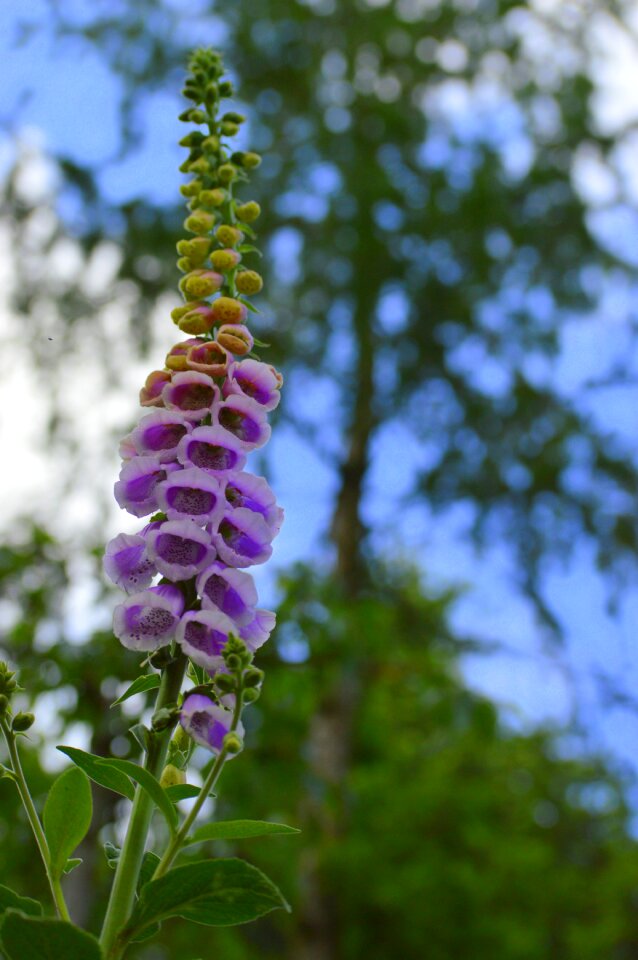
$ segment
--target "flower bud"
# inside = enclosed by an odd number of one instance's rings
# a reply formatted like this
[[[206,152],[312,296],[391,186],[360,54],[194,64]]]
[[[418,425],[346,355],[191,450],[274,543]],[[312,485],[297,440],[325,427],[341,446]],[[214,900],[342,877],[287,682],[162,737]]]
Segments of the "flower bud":
[[[246,687],[252,687],[259,686],[263,681],[265,675],[263,671],[255,667],[251,667],[244,672],[244,683]]]
[[[243,695],[243,701],[246,705],[256,701],[260,697],[260,692],[258,688],[255,687],[244,690]]]
[[[212,302],[211,307],[213,318],[213,323],[218,324],[240,324],[245,321],[248,312],[246,307],[238,300],[228,297],[220,297]]]
[[[188,255],[194,266],[197,267],[203,264],[207,257],[211,247],[211,241],[208,237],[197,237],[189,242],[189,251]]]
[[[215,269],[225,272],[233,269],[238,265],[241,260],[241,256],[237,251],[230,249],[214,250],[209,257]]]
[[[227,111],[221,118],[221,122],[231,122],[235,124],[239,125],[245,122],[246,117],[234,111]]]
[[[203,110],[196,109],[191,109],[189,119],[192,123],[201,124],[206,123],[207,117]]]
[[[236,177],[236,169],[232,164],[226,163],[220,166],[218,170],[218,176],[221,183],[230,183]]]
[[[238,291],[243,294],[248,295],[253,295],[261,291],[263,287],[263,281],[261,276],[256,271],[250,270],[244,270],[237,274],[235,282]]]
[[[202,181],[195,179],[188,183],[180,186],[180,193],[186,197],[195,197],[200,193],[202,186]]]
[[[229,225],[222,225],[217,228],[215,235],[216,238],[223,247],[234,247],[242,241],[243,235],[240,230]]]
[[[179,145],[185,147],[199,146],[204,139],[204,136],[201,131],[191,131],[179,140]]]
[[[220,274],[210,270],[197,269],[193,271],[180,280],[179,286],[183,293],[190,298],[201,299],[209,296],[220,289],[223,283],[223,278]]]
[[[171,786],[178,785],[186,783],[186,774],[184,770],[181,770],[169,762],[163,769],[160,779],[160,787],[165,788]]]
[[[220,326],[216,333],[216,342],[226,350],[237,356],[243,356],[251,352],[254,345],[254,340],[250,332],[246,326],[239,324],[227,324]]]
[[[35,721],[35,717],[33,713],[27,712],[18,712],[13,718],[11,726],[12,731],[16,733],[25,732],[32,726]]]
[[[176,249],[178,253],[181,257],[186,257],[190,255],[191,247],[191,241],[186,239],[181,239],[176,245]]]
[[[199,158],[189,163],[188,168],[188,172],[205,175],[211,170],[208,162],[204,157],[199,157]]]
[[[215,135],[210,135],[202,142],[201,146],[203,150],[207,153],[215,153],[220,149],[220,144],[219,137]]]
[[[191,214],[184,222],[185,229],[195,234],[204,236],[211,231],[215,221],[215,217],[211,214],[200,210],[195,213]]]
[[[192,269],[193,265],[191,260],[187,257],[180,257],[177,261],[177,266],[179,270],[183,273],[188,273]]]
[[[225,376],[231,358],[225,349],[215,341],[198,341],[187,353],[186,368],[207,374],[212,377],[218,377]]]
[[[217,207],[224,203],[226,196],[226,192],[220,188],[214,188],[216,189],[202,191],[199,196],[200,202],[206,207]]]
[[[171,379],[172,375],[170,371],[153,371],[147,376],[144,387],[140,391],[140,404],[143,406],[156,406],[160,407],[164,406],[163,400],[161,396],[162,390]]]
[[[223,746],[228,753],[235,754],[239,753],[243,748],[243,743],[240,737],[235,732],[230,732],[224,736],[223,742]]]
[[[214,313],[211,305],[207,304],[201,304],[190,310],[179,319],[177,323],[178,327],[184,332],[197,336],[208,332],[215,322]]]
[[[261,156],[255,152],[252,151],[244,153],[242,160],[242,166],[247,169],[253,169],[259,167],[262,161]]]
[[[237,688],[237,683],[235,678],[228,674],[220,673],[215,676],[215,683],[220,692],[225,694],[235,692]]]
[[[232,671],[237,671],[241,669],[242,664],[241,657],[236,653],[229,653],[224,655],[224,658],[227,668]]]
[[[229,137],[234,136],[239,132],[239,126],[234,123],[226,121],[221,123],[220,127],[222,134]]]
[[[0,693],[10,697],[17,687],[17,683],[15,671],[10,670],[7,663],[3,661],[0,661]]]
[[[176,344],[172,347],[166,357],[165,363],[167,368],[176,371],[182,371],[188,369],[187,362],[187,355],[193,347],[206,342],[197,338],[193,338]]]
[[[235,212],[239,220],[248,223],[252,222],[258,218],[261,212],[260,205],[255,201],[250,201],[237,207]]]
[[[218,88],[220,97],[224,97],[225,98],[233,96],[233,87],[231,81],[224,81],[219,84]]]
[[[176,705],[172,707],[165,707],[161,708],[154,713],[151,720],[151,727],[154,732],[161,732],[172,727],[176,721],[179,715],[179,711]]]

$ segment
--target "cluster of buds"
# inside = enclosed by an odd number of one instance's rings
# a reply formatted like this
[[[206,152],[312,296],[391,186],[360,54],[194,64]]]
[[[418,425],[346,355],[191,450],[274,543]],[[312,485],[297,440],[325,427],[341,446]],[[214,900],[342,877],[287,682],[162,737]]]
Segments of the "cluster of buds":
[[[228,662],[236,643],[248,659],[270,637],[276,615],[259,607],[255,583],[246,569],[267,560],[284,517],[266,480],[245,470],[248,454],[266,444],[271,433],[267,415],[279,404],[282,375],[252,354],[255,341],[246,321],[254,307],[246,298],[262,290],[261,275],[243,265],[243,257],[257,251],[244,238],[255,239],[252,223],[261,213],[257,202],[238,202],[233,191],[261,161],[256,153],[231,152],[224,141],[236,133],[244,118],[230,111],[218,118],[220,100],[233,94],[217,54],[200,50],[193,58],[184,94],[195,103],[179,118],[208,128],[190,132],[181,142],[190,152],[181,169],[195,177],[181,189],[189,199],[190,213],[183,226],[193,236],[178,241],[178,265],[183,274],[179,286],[185,302],[173,311],[172,319],[186,338],[175,344],[166,357],[165,369],[151,372],[139,396],[143,407],[152,408],[121,443],[122,467],[114,492],[118,504],[137,518],[150,518],[138,533],[117,535],[107,546],[104,562],[106,574],[130,596],[114,610],[114,633],[127,648],[151,653],[176,643],[200,672],[209,675],[219,694],[213,703],[210,692],[189,694],[181,706],[181,724],[196,741],[218,751],[220,730],[230,728],[229,681],[239,682]],[[202,695],[208,699],[210,725],[202,717]]]
[[[35,719],[33,713],[27,712],[21,712],[13,713],[11,707],[12,696],[19,690],[15,672],[10,670],[6,662],[0,661],[0,720],[13,734],[26,732],[33,724]]]

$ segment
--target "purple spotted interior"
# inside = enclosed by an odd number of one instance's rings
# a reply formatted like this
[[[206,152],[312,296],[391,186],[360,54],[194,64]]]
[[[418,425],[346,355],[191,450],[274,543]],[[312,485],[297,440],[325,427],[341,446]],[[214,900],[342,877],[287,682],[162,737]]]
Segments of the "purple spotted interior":
[[[168,533],[163,533],[157,538],[156,547],[157,553],[165,562],[179,566],[188,566],[200,563],[206,553],[206,546],[198,541]]]
[[[197,440],[193,440],[188,446],[188,457],[193,464],[203,469],[220,470],[232,470],[238,461],[238,456],[236,452],[225,447]]]
[[[240,371],[235,374],[236,380],[245,394],[262,404],[268,403],[270,396],[270,391],[262,387]]]
[[[221,656],[225,645],[227,641],[227,636],[220,631],[214,629],[203,623],[193,620],[187,623],[184,634],[185,640],[191,647],[204,653],[213,656]]]
[[[182,424],[157,424],[145,430],[143,436],[145,445],[147,449],[155,451],[175,448],[188,429]]]
[[[213,387],[206,384],[190,382],[192,383],[175,385],[172,392],[172,399],[176,406],[183,410],[192,410],[207,409],[211,406],[215,396]]]
[[[212,574],[206,581],[204,589],[204,593],[210,601],[227,615],[231,617],[237,616],[243,613],[246,609],[246,605],[237,591],[230,586],[224,578],[216,574]]]
[[[221,409],[219,416],[219,423],[231,433],[241,440],[250,443],[255,442],[259,439],[260,433],[260,424],[245,413],[226,407]]]
[[[210,513],[213,509],[217,501],[217,497],[215,493],[211,491],[195,488],[174,486],[168,489],[166,497],[169,507],[184,514],[193,515],[202,515]]]
[[[259,555],[263,546],[240,530],[233,524],[228,519],[224,519],[219,527],[219,532],[224,540],[237,554],[252,559]]]
[[[139,637],[162,636],[171,630],[174,626],[176,619],[171,612],[160,608],[152,608],[140,606],[130,608],[127,612],[128,626],[131,633]]]

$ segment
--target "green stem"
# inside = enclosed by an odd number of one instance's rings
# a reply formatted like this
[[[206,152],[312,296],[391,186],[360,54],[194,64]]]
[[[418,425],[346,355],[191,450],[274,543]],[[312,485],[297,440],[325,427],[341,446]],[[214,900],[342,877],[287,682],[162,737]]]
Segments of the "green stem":
[[[228,749],[223,747],[216,759],[206,779],[196,800],[179,830],[171,840],[156,869],[152,879],[159,879],[167,872],[182,846],[205,801],[213,789],[218,779],[228,755]],[[229,732],[235,733],[240,719],[242,708],[242,690],[237,693],[233,718]]]
[[[70,916],[66,904],[59,879],[52,874],[50,863],[50,855],[47,840],[28,787],[20,761],[15,735],[3,717],[0,723],[7,745],[17,788],[19,793],[36,841],[45,869],[56,911],[59,917],[64,920],[70,921]]]
[[[116,960],[121,956],[122,946],[117,939],[118,932],[126,920],[132,908],[140,869],[145,850],[146,841],[153,811],[153,802],[147,792],[137,786],[126,836],[119,860],[102,930],[101,944],[104,955],[109,960]],[[186,658],[181,656],[169,664],[163,673],[156,703],[156,710],[175,702],[179,694],[186,665]],[[152,736],[144,767],[158,779],[164,766],[171,735],[171,728]]]

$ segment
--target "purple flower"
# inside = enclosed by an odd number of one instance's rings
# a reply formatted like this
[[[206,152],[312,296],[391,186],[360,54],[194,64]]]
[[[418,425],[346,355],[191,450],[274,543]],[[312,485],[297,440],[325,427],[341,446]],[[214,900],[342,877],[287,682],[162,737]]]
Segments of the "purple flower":
[[[103,564],[104,571],[113,582],[127,593],[131,594],[148,586],[157,572],[156,568],[147,555],[145,537],[139,534],[131,535],[122,533],[110,541],[106,548]]]
[[[228,353],[221,345],[214,341],[204,341],[190,349],[187,355],[186,363],[188,368],[197,371],[213,376],[225,376],[230,358]]]
[[[174,470],[179,469],[177,464],[160,464],[156,457],[142,457],[138,456],[124,463],[123,467],[119,475],[120,479],[114,484],[114,495],[120,507],[137,517],[143,517],[157,510],[157,503],[155,489],[159,483],[166,479],[169,473]]]
[[[223,651],[230,633],[238,634],[237,628],[231,619],[218,610],[207,609],[196,611],[189,611],[182,618],[176,631],[176,640],[181,646],[184,653],[196,664],[208,670],[215,670],[223,664]]]
[[[177,581],[189,579],[211,564],[215,557],[215,550],[211,544],[211,535],[190,520],[170,520],[163,523],[156,529],[149,531],[147,538],[147,548],[149,556],[161,573],[170,580]]]
[[[232,507],[249,509],[263,516],[271,532],[273,538],[280,530],[283,520],[283,509],[276,504],[275,496],[265,478],[242,472],[234,472],[228,476],[225,491],[226,500]]]
[[[155,455],[160,462],[175,460],[177,446],[182,438],[191,431],[192,426],[180,413],[173,411],[159,410],[142,418],[140,422],[130,436],[138,454],[143,455]]]
[[[249,650],[253,652],[263,645],[269,638],[276,624],[276,616],[273,612],[263,609],[257,609],[252,620],[240,629],[240,637],[246,644]]]
[[[231,712],[215,704],[207,697],[201,694],[192,694],[187,696],[182,706],[180,717],[180,722],[183,728],[192,738],[197,743],[215,753],[219,753],[222,748],[224,738],[230,730],[233,716]],[[239,736],[243,737],[244,732],[243,725],[239,723],[236,729]]]
[[[199,575],[196,584],[197,593],[201,598],[204,609],[216,609],[232,619],[238,626],[250,623],[254,617],[258,597],[252,576],[240,570],[229,567],[217,561]]]
[[[241,448],[241,444],[223,428],[217,425],[196,427],[191,434],[183,438],[179,445],[177,453],[179,461],[186,466],[195,466],[214,474],[223,475],[229,471],[241,469],[245,463],[246,457]]]
[[[186,419],[193,421],[200,421],[210,410],[213,404],[219,397],[219,390],[208,375],[191,370],[175,374],[170,383],[165,386],[162,392],[162,398],[166,408],[179,410]]]
[[[224,507],[223,491],[218,479],[201,469],[195,467],[176,471],[155,489],[159,507],[166,513],[169,520],[179,520],[190,519],[200,524],[215,523],[221,517]]]
[[[271,429],[266,420],[266,413],[263,407],[251,399],[245,396],[231,394],[225,401],[215,406],[213,410],[214,421],[236,438],[244,450],[251,450],[262,446],[269,440]]]
[[[271,540],[273,536],[262,516],[244,507],[233,510],[228,510],[219,525],[218,531],[211,536],[220,560],[232,567],[246,567],[265,562],[272,554]]]
[[[165,404],[162,398],[162,392],[166,384],[170,383],[172,375],[170,370],[166,371],[154,371],[150,373],[146,379],[145,384],[140,391],[140,404],[145,407],[150,406],[156,406],[161,407]]]
[[[228,378],[224,384],[224,395],[241,394],[253,399],[267,411],[273,410],[278,404],[280,399],[280,389],[283,379],[273,366],[253,359],[246,359],[235,363],[229,367]]]
[[[173,638],[184,607],[184,597],[177,587],[170,585],[158,585],[130,596],[114,609],[113,629],[115,634],[124,646],[132,650],[151,651],[169,643]]]
[[[122,460],[127,461],[138,455],[138,452],[132,438],[133,434],[131,432],[124,437],[120,442],[119,447],[119,453]]]

